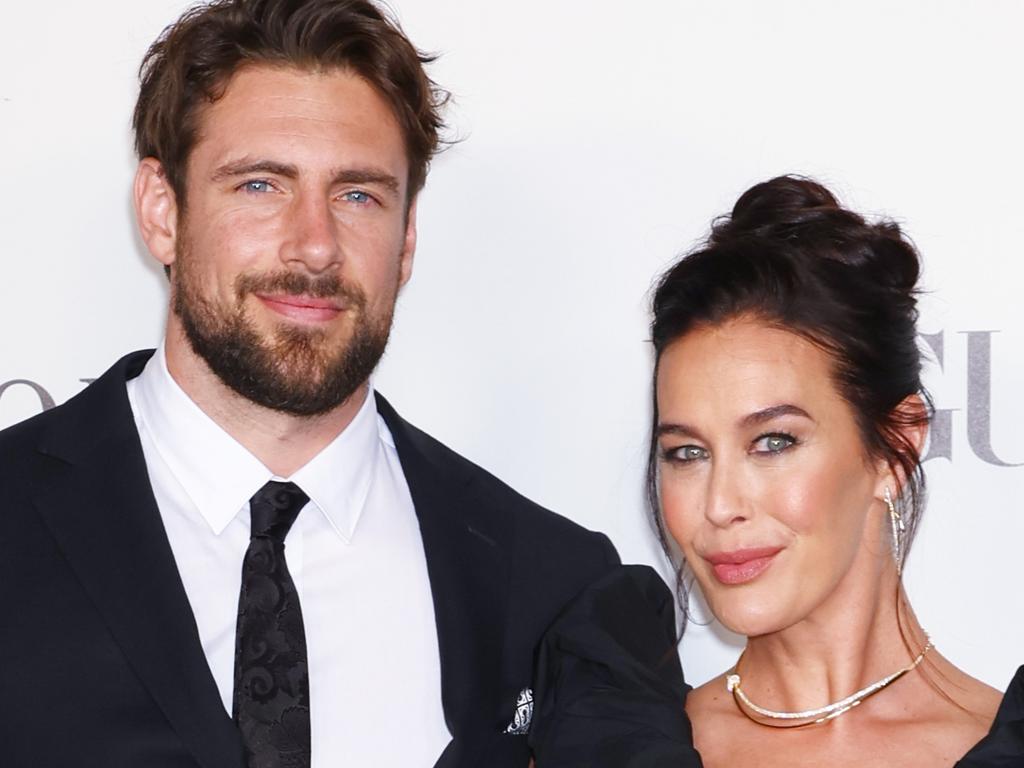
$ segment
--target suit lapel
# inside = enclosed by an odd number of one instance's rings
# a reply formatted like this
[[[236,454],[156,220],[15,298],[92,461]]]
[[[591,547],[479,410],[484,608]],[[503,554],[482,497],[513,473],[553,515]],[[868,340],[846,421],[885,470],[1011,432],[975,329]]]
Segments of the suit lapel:
[[[170,723],[204,768],[224,768],[242,764],[240,741],[235,726],[223,707],[201,646],[195,621],[177,569],[152,491],[124,382],[139,373],[151,353],[137,353],[125,358],[64,408],[64,415],[47,434],[39,450],[48,457],[49,482],[35,496],[37,508],[126,658]]]
[[[485,499],[479,498],[472,476],[471,465],[401,419],[381,395],[377,395],[378,407],[392,434],[419,520],[431,586],[439,642],[443,703],[446,720],[454,739],[438,766],[459,764],[461,755],[469,753],[471,739],[501,730],[505,725],[498,722],[502,647],[509,577],[505,554],[513,533],[509,522],[489,513]]]

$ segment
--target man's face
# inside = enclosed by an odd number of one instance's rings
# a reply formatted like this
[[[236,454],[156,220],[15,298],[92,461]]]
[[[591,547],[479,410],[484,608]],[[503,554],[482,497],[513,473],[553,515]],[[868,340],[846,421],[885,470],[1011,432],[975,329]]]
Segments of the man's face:
[[[348,72],[311,73],[289,68],[250,66],[234,74],[221,98],[203,110],[197,142],[187,163],[187,210],[179,217],[172,274],[172,308],[191,346],[225,384],[249,400],[272,409],[303,416],[324,413],[341,404],[367,379],[384,351],[399,287],[409,278],[415,239],[414,210],[407,210],[408,164],[401,131],[387,103],[366,81]]]

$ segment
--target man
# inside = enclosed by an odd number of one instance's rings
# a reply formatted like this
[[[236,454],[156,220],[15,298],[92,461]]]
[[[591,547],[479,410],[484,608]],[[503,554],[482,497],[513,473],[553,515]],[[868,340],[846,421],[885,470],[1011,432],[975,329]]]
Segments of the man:
[[[172,291],[165,339],[156,352],[131,353],[69,403],[0,433],[1,516],[0,599],[6,619],[0,638],[0,748],[4,766],[203,766],[526,766],[532,658],[542,632],[571,597],[617,561],[609,542],[541,509],[401,419],[367,382],[386,344],[397,294],[410,276],[416,241],[416,200],[438,140],[443,93],[424,75],[423,58],[369,0],[221,0],[187,12],[147,53],[134,123],[140,162],[133,192],[138,223],[149,252],[167,268]]]

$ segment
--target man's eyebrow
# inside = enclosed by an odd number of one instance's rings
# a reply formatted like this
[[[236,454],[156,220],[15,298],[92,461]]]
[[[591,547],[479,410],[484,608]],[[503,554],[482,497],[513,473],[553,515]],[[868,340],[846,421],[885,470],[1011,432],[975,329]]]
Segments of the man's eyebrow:
[[[765,408],[749,414],[740,419],[739,424],[742,427],[748,427],[765,423],[781,416],[792,415],[803,417],[813,421],[815,420],[806,411],[798,406],[790,404],[780,404]]]
[[[298,170],[294,165],[268,160],[254,160],[246,158],[226,163],[216,168],[211,178],[215,183],[230,178],[257,173],[267,173],[291,179],[298,177]]]
[[[338,171],[333,178],[334,184],[376,184],[384,187],[394,194],[398,194],[401,185],[399,179],[386,171],[370,168],[352,168]]]

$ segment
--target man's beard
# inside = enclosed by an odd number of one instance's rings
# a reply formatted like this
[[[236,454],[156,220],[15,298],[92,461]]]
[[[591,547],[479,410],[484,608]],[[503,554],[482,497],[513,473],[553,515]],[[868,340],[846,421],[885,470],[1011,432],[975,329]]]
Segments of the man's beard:
[[[219,307],[203,295],[186,246],[179,248],[172,280],[173,310],[179,317],[192,349],[227,387],[254,403],[272,410],[305,417],[323,414],[342,404],[369,378],[387,346],[398,285],[383,316],[368,317],[366,295],[358,285],[346,282],[334,274],[317,277],[288,271],[265,274],[242,274],[235,280],[235,307]],[[323,329],[301,327],[283,322],[271,332],[262,334],[245,311],[244,298],[253,293],[301,295],[319,298],[338,298],[355,320],[348,342],[332,345]]]

